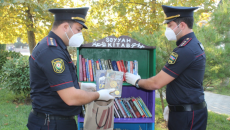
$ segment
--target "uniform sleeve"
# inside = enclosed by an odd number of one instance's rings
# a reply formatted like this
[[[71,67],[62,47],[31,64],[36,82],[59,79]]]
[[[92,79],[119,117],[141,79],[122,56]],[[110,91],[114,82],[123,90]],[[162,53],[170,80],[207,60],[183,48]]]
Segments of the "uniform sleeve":
[[[48,82],[52,90],[55,91],[61,90],[66,88],[74,86],[72,76],[70,72],[69,66],[68,59],[64,52],[61,50],[56,49],[56,50],[52,48],[48,48],[48,49],[42,52],[36,60],[36,61],[39,66],[43,71],[46,76],[45,80],[46,79],[48,79]]]
[[[191,50],[187,48],[178,48],[178,49],[173,51],[170,56],[166,64],[165,65],[162,70],[171,76],[175,78],[179,76],[192,62],[195,58],[195,57]]]

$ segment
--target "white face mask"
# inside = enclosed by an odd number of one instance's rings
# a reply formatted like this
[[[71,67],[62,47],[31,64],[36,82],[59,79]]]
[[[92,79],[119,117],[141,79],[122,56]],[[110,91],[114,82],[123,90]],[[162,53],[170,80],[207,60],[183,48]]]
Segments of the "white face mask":
[[[74,34],[70,26],[69,26],[73,34],[73,35],[70,39],[69,38],[66,32],[65,33],[67,37],[69,40],[69,45],[71,47],[80,47],[81,45],[84,41],[84,39],[82,33],[80,33]]]
[[[180,25],[180,24],[172,30],[171,28],[167,27],[166,28],[165,34],[166,38],[170,41],[177,40],[177,37],[176,37],[182,30],[176,35],[174,31],[172,31]]]

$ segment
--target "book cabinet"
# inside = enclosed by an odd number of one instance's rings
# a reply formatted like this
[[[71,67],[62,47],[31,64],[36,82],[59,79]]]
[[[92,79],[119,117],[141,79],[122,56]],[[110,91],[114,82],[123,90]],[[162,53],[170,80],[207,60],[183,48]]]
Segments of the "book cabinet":
[[[79,62],[79,55],[81,55],[85,58],[96,60],[101,59],[111,59],[111,61],[116,60],[131,61],[138,60],[138,73],[143,79],[148,78],[156,74],[156,47],[152,46],[147,46],[127,36],[122,36],[118,38],[114,36],[110,36],[105,38],[98,41],[92,42],[94,43],[83,44],[81,47],[77,48],[77,68],[78,80],[79,78]],[[114,129],[118,128],[122,130],[155,130],[155,91],[149,91],[141,89],[138,89],[129,83],[123,82],[122,93],[122,98],[135,97],[141,97],[152,114],[152,118],[114,118]],[[82,115],[78,115],[78,130],[83,128],[84,119]]]

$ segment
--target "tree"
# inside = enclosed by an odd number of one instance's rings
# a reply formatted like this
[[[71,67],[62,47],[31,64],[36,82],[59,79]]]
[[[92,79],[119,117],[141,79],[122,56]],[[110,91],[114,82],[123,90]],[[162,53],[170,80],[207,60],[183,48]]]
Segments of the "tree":
[[[0,21],[1,25],[0,32],[0,43],[14,43],[17,37],[21,37],[23,41],[29,44],[30,52],[31,54],[33,49],[37,42],[47,35],[51,28],[51,23],[53,22],[53,18],[52,14],[48,12],[49,7],[50,8],[55,8],[59,7],[60,8],[66,6],[73,6],[73,2],[71,1],[59,0],[1,0],[0,11],[0,17],[1,17]]]

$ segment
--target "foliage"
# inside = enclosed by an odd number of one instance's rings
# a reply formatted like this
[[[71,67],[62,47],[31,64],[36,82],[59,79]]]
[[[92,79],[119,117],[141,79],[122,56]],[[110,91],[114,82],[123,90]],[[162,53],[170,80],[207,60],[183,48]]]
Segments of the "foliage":
[[[22,56],[19,58],[14,58],[7,61],[2,68],[1,82],[4,89],[5,88],[6,88],[13,92],[17,95],[23,93],[25,97],[29,97],[30,87],[29,71],[29,67],[28,56]]]
[[[6,44],[0,44],[0,52],[2,50],[6,50]]]
[[[13,58],[18,58],[22,55],[18,52],[10,51],[9,52],[4,50],[0,50],[0,71],[3,65],[4,65],[7,60],[8,57],[8,59]]]

